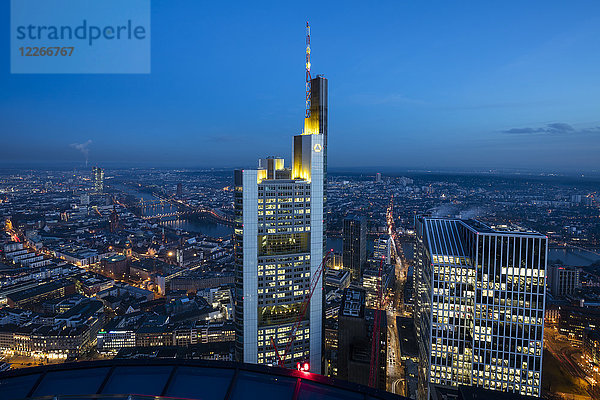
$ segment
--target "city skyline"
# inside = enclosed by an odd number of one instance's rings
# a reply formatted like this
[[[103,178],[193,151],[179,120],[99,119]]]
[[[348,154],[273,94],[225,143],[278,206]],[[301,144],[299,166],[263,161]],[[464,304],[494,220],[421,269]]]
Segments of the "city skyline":
[[[512,3],[500,10],[477,4],[451,5],[402,5],[386,3],[374,9],[354,4],[343,9],[333,2],[309,11],[302,5],[275,6],[238,4],[234,13],[209,5],[187,4],[187,15],[198,15],[199,20],[182,20],[182,11],[155,2],[152,6],[152,72],[147,75],[10,75],[6,61],[0,68],[0,115],[3,120],[2,166],[46,163],[97,164],[236,168],[254,164],[248,154],[265,151],[276,156],[290,154],[284,138],[302,131],[297,116],[303,112],[304,20],[312,21],[314,72],[335,80],[330,97],[337,114],[330,120],[334,140],[329,157],[330,168],[435,169],[479,170],[492,169],[527,169],[549,171],[597,171],[596,155],[600,147],[600,124],[596,112],[599,96],[588,89],[600,83],[593,67],[599,60],[595,49],[598,27],[594,2],[566,6],[555,2]],[[0,13],[8,16],[8,4],[3,4]],[[8,48],[8,37],[0,43],[1,50]]]
[[[600,265],[597,184],[582,185],[580,178],[517,179],[513,177],[425,174],[408,177],[346,175],[334,175],[327,186],[327,225],[318,214],[321,184],[311,179],[310,218],[294,218],[293,229],[311,226],[311,257],[322,248],[317,227],[326,226],[326,250],[334,249],[321,279],[323,290],[323,375],[416,398],[418,385],[418,336],[413,316],[422,306],[421,266],[433,264],[432,289],[446,286],[450,296],[441,296],[429,314],[438,325],[436,358],[431,360],[431,378],[453,384],[455,373],[442,363],[447,352],[467,364],[459,374],[485,393],[485,388],[550,393],[587,393],[597,399],[597,338],[587,333],[600,321],[598,302]],[[256,173],[243,187],[241,205],[231,174],[220,171],[191,172],[153,168],[109,171],[105,181],[94,179],[89,171],[0,171],[0,219],[5,223],[0,241],[0,303],[2,369],[92,360],[89,365],[126,362],[120,359],[178,357],[172,362],[188,364],[198,358],[236,360],[236,346],[252,334],[252,327],[241,337],[235,323],[239,320],[236,280],[239,237],[238,212],[243,204],[244,275],[253,276],[251,248],[263,249],[260,229],[286,229],[289,206],[307,216],[306,188],[290,202],[291,193],[278,187],[303,186],[302,181],[282,179],[292,172],[279,160],[266,158]],[[536,308],[527,296],[520,306],[522,292],[529,296],[529,256],[525,250],[525,271],[518,267],[518,246],[511,244],[514,237],[525,237],[520,249],[532,249],[529,237],[547,241],[548,284],[544,311],[540,306],[540,270],[536,269],[538,280]],[[365,217],[367,259],[362,280],[352,282],[344,259],[344,218],[357,214]],[[525,324],[539,330],[541,312],[544,316],[544,365],[541,382],[536,381],[539,333],[527,348],[527,361],[521,343],[506,342],[508,337],[521,341],[522,334],[498,335],[494,325],[482,335],[484,308],[507,328]],[[272,295],[268,278],[276,276],[277,301],[286,301],[290,267],[258,256],[257,274],[257,296]],[[433,229],[428,237],[440,239],[423,251],[414,215],[434,215],[426,220],[476,229],[461,240]],[[502,376],[488,378],[495,366],[485,358],[484,342],[514,350],[502,356]],[[347,319],[342,306],[348,289],[364,292],[352,310],[360,311],[352,320]],[[502,257],[473,257],[457,261],[458,255],[476,251],[473,238],[485,239],[477,254],[487,255],[496,243]],[[290,242],[278,236],[266,241],[266,251],[288,250]],[[448,324],[468,328],[464,340],[444,328],[447,311]],[[318,361],[302,364],[302,376],[317,377]],[[493,238],[507,238],[516,258],[505,260],[507,246]],[[204,387],[194,386],[187,399],[205,395]],[[249,295],[244,297],[243,315],[251,317]],[[259,194],[254,212],[250,199],[253,186]],[[456,301],[471,303],[464,317]],[[285,332],[278,336],[280,357],[284,350]],[[143,394],[165,393],[164,389],[147,387]],[[468,279],[462,298],[456,284]],[[272,351],[265,331],[262,349]],[[524,290],[514,290],[517,280],[526,282]],[[275,222],[278,228],[261,228],[261,217],[266,225]],[[510,387],[517,378],[520,370],[520,387]],[[270,353],[261,363],[275,363]],[[443,342],[458,339],[458,347]],[[258,226],[252,233],[253,213]],[[316,333],[311,322],[310,342]],[[557,371],[565,378],[557,383]],[[291,285],[301,285],[295,276]],[[98,388],[83,388],[95,394]],[[528,228],[541,234],[524,233]]]
[[[226,5],[186,1],[176,6],[154,0],[11,0],[0,12],[10,14],[8,42],[0,40],[0,54],[10,54],[10,63],[0,63],[0,116],[3,138],[0,153],[0,391],[2,399],[84,397],[199,399],[242,398],[436,400],[600,398],[600,192],[598,94],[590,89],[600,82],[597,72],[600,6],[586,0],[568,6],[560,1],[494,4],[429,2],[330,2],[317,5],[233,2]]]

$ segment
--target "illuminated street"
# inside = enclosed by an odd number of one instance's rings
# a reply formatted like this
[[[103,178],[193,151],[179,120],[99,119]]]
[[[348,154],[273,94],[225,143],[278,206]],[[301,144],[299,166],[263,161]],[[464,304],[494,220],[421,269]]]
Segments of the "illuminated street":
[[[403,256],[401,245],[397,240],[397,236],[394,224],[393,211],[393,199],[386,213],[386,220],[388,228],[388,232],[392,238],[392,259],[395,264],[395,269],[396,281],[395,286],[386,308],[388,325],[388,360],[387,371],[388,375],[387,384],[387,390],[400,395],[406,395],[405,390],[405,374],[404,367],[401,360],[401,352],[396,319],[399,316],[405,316],[403,304],[403,288],[406,281],[407,272],[405,266],[402,260]]]
[[[558,362],[559,367],[573,382],[571,387],[564,388],[560,386],[560,382],[550,382],[555,385],[554,389],[560,393],[564,393],[564,397],[576,396],[578,398],[587,398],[591,399],[600,398],[600,391],[597,384],[600,379],[597,366],[594,368],[585,358],[582,353],[581,349],[574,347],[572,342],[558,332],[556,328],[545,328],[545,349],[549,351]]]

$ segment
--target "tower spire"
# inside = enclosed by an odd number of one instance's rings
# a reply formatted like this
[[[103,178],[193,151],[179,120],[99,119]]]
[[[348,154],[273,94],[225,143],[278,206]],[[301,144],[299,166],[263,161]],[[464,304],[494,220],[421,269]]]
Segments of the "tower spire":
[[[310,51],[311,53],[310,44],[310,28],[308,20],[306,23],[306,46],[307,44],[306,51],[306,112],[305,117],[309,118],[311,113],[310,109],[311,105],[311,76],[310,69],[311,65],[310,60]]]

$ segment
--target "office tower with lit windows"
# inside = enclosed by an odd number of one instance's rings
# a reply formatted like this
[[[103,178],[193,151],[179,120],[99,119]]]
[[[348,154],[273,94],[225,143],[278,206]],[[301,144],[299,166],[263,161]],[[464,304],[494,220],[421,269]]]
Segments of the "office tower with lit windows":
[[[322,277],[318,280],[314,293],[307,306],[305,315],[300,314],[309,292],[311,281],[317,272],[324,256],[324,216],[326,161],[327,96],[327,79],[319,76],[311,80],[313,94],[303,133],[293,137],[293,151],[291,168],[286,168],[283,159],[271,157],[259,160],[258,169],[235,170],[235,295],[236,357],[238,361],[263,364],[276,364],[280,355],[287,367],[295,367],[298,362],[309,363],[311,372],[321,373],[323,308]],[[290,335],[295,321],[301,321],[294,336]],[[290,337],[294,338],[287,353],[283,354]]]
[[[92,168],[92,179],[94,190],[97,193],[102,193],[104,188],[104,170],[101,168],[96,166]]]
[[[360,282],[362,277],[362,270],[366,262],[366,223],[364,218],[356,216],[347,216],[343,222],[343,267],[351,273],[351,278],[353,281]]]
[[[575,294],[575,291],[581,287],[580,276],[580,269],[576,267],[559,265],[553,265],[549,267],[548,276],[548,286],[551,294],[556,298],[563,298]]]
[[[518,228],[490,227],[476,220],[443,219],[418,216],[415,221],[418,263],[415,272],[415,315],[419,352],[419,378],[418,399],[429,399],[431,391],[436,387],[449,388],[466,385],[539,397],[541,388],[546,265],[547,259],[547,236]]]
[[[392,247],[390,235],[385,237],[377,238],[374,242],[374,252],[373,257],[374,261],[378,262],[383,259],[384,264],[391,264]]]

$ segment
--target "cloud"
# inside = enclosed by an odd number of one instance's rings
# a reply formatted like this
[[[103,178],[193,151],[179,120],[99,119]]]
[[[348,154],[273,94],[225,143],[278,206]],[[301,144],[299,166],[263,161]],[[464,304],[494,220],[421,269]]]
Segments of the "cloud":
[[[538,133],[539,131],[539,129],[529,128],[513,128],[508,130],[502,131],[503,133],[516,134],[527,134]]]
[[[91,138],[90,140],[87,141],[83,143],[74,143],[70,144],[70,147],[74,148],[79,151],[83,154],[85,158],[86,164],[87,165],[89,157],[89,147],[92,142]]]
[[[575,130],[571,125],[564,123],[553,123],[547,125],[547,129],[551,132],[556,133],[570,133],[575,132]]]
[[[581,129],[578,130],[574,128],[570,124],[564,123],[552,123],[544,126],[535,128],[533,127],[513,128],[506,130],[501,131],[502,133],[511,134],[545,134],[568,135],[584,133],[600,133],[600,127],[596,127]]]

